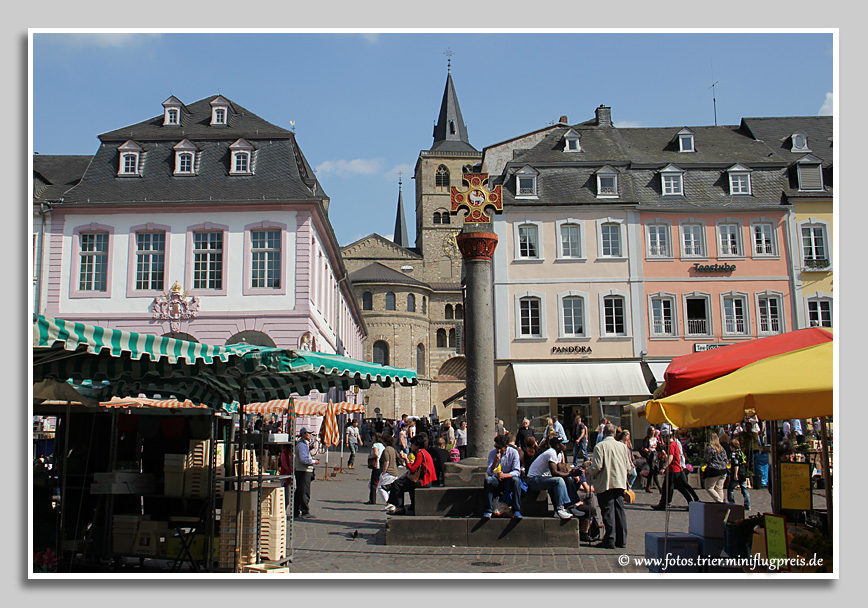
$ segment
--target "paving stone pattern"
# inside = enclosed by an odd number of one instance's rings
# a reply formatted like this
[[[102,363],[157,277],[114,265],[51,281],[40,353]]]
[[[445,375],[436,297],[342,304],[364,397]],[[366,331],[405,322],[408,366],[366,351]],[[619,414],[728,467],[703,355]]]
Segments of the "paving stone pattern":
[[[311,512],[316,518],[294,522],[293,561],[289,566],[292,573],[341,573],[345,574],[400,573],[484,574],[489,572],[594,574],[599,573],[647,573],[647,569],[630,565],[622,568],[617,561],[619,556],[644,557],[644,532],[663,532],[666,525],[666,512],[652,510],[650,506],[659,502],[659,492],[638,491],[636,504],[626,505],[628,522],[628,540],[626,549],[605,550],[582,543],[579,549],[543,548],[538,549],[465,547],[448,545],[440,547],[385,546],[385,529],[386,517],[383,504],[367,505],[369,470],[365,467],[347,470],[324,481],[324,466],[319,466],[311,490]],[[673,532],[688,532],[688,512],[683,498],[676,492],[669,515],[668,531]],[[767,489],[751,490],[752,514],[770,511],[770,498]],[[700,499],[711,501],[706,491],[697,489]],[[341,459],[333,453],[329,459],[331,465],[337,465]],[[366,455],[359,453],[355,462],[366,463]],[[741,504],[741,496],[737,490],[735,499]],[[819,503],[820,493],[815,492],[815,502]]]

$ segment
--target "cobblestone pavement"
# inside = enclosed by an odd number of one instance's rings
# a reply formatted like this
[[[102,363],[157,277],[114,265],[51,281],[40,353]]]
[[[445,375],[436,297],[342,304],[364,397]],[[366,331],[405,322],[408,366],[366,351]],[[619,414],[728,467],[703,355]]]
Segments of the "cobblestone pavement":
[[[387,518],[382,504],[366,505],[369,470],[365,467],[367,449],[355,458],[360,467],[342,472],[324,481],[323,465],[319,467],[311,489],[311,512],[315,519],[294,521],[292,538],[293,556],[290,571],[297,574],[351,573],[433,573],[469,575],[487,573],[559,573],[582,574],[613,573],[647,573],[647,568],[630,565],[625,567],[618,564],[618,556],[644,557],[644,532],[665,530],[667,513],[650,509],[659,499],[659,492],[638,491],[636,503],[627,506],[628,540],[626,549],[606,550],[583,544],[578,549],[546,548],[539,549],[462,547],[458,546],[422,547],[385,545],[385,523]],[[683,497],[676,491],[669,517],[668,531],[673,532],[688,532],[688,513]],[[770,511],[770,498],[767,489],[751,490],[752,513]],[[696,489],[701,500],[710,500],[707,491]],[[822,503],[822,492],[815,491],[815,505]],[[340,459],[332,453],[329,464],[337,465]],[[741,502],[740,492],[736,492],[736,501]]]

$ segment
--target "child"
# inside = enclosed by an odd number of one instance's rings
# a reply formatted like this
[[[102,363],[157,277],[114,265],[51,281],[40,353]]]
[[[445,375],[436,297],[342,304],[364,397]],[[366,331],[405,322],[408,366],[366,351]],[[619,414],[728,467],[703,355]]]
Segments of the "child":
[[[747,474],[747,460],[745,454],[741,449],[739,439],[731,439],[730,444],[731,449],[730,456],[730,480],[727,489],[727,502],[735,504],[734,493],[735,487],[739,485],[744,501],[745,512],[750,511],[750,495],[746,486]]]

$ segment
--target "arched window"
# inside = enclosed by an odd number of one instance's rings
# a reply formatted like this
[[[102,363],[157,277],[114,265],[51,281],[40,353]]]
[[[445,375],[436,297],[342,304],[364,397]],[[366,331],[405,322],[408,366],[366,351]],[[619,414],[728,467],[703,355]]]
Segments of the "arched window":
[[[453,307],[451,304],[447,304],[445,308],[445,318],[448,319],[452,319],[454,318]]]
[[[396,300],[394,292],[386,292],[386,304],[385,306],[386,310],[395,311],[396,309]]]
[[[416,300],[414,294],[410,293],[407,297],[407,312],[416,312]]]
[[[436,336],[437,348],[447,348],[447,335],[445,329],[442,328],[437,330]]]
[[[422,301],[421,313],[423,314],[427,314],[427,300],[425,296],[423,296]]]
[[[441,215],[438,211],[433,214],[433,224],[437,225],[441,224]]]
[[[455,348],[457,345],[457,341],[456,332],[455,328],[450,328],[448,336],[448,348]]]
[[[273,348],[277,346],[272,339],[266,334],[262,332],[251,330],[247,330],[238,333],[229,338],[226,342],[226,345],[239,344],[247,344],[257,346],[269,347]]]
[[[374,343],[372,349],[372,356],[373,362],[383,365],[389,365],[389,346],[387,342],[380,340],[375,342]]]
[[[425,346],[421,343],[417,345],[416,354],[416,367],[417,375],[422,376],[424,375],[425,361]]]
[[[193,336],[187,333],[181,332],[170,332],[162,335],[164,337],[182,340],[190,342],[198,343],[199,341]]]
[[[367,291],[362,294],[362,306],[363,310],[373,310],[372,293],[369,291]]]
[[[458,319],[463,319],[463,308],[461,304],[456,304],[455,307],[455,318]]]
[[[450,176],[449,171],[445,165],[441,165],[436,169],[435,182],[435,186],[440,187],[449,187],[450,183]]]

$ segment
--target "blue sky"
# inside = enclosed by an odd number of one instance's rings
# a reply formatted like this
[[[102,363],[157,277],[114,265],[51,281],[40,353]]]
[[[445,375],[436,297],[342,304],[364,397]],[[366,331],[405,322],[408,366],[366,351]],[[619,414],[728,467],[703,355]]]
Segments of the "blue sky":
[[[506,33],[380,33],[374,32],[190,33],[82,33],[70,31],[34,33],[32,61],[32,151],[44,154],[94,154],[98,145],[97,135],[161,114],[161,103],[172,94],[187,104],[220,93],[277,126],[295,129],[301,147],[331,200],[330,218],[341,246],[374,232],[390,237],[393,231],[399,172],[403,172],[405,206],[411,242],[415,237],[413,168],[420,149],[429,149],[447,74],[447,51],[452,51],[452,74],[472,145],[478,149],[544,126],[566,114],[572,124],[591,119],[600,103],[610,106],[616,126],[695,126],[715,124],[711,84],[716,81],[717,124],[736,124],[746,116],[810,116],[832,113],[834,44],[831,32],[711,33],[594,33],[576,32]]]

